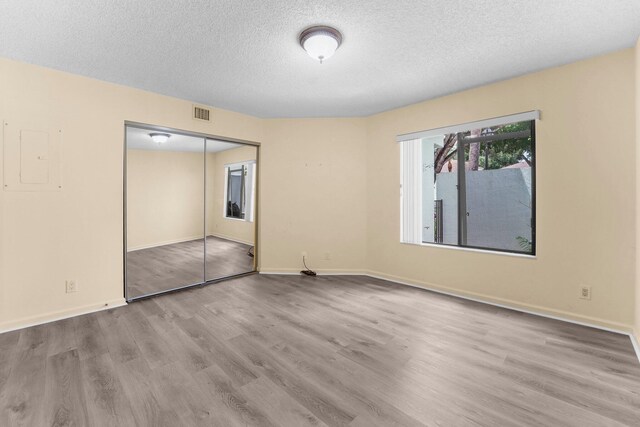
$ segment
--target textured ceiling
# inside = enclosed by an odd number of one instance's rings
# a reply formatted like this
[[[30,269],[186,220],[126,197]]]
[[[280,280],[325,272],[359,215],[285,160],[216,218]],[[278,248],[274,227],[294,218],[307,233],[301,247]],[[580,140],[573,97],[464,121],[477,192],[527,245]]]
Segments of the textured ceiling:
[[[0,2],[0,55],[19,60],[262,117],[358,116],[371,114],[514,76],[632,46],[640,33],[640,0],[476,0],[394,0],[344,1],[209,0],[191,1],[88,0],[80,1],[4,0]],[[309,58],[296,42],[299,32],[312,24],[327,24],[337,27],[345,37],[337,54],[321,65]]]

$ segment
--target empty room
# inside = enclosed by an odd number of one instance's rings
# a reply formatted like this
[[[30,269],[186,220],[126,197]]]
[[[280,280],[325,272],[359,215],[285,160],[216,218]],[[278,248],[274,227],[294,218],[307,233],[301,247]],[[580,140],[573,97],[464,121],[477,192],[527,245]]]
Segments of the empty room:
[[[96,1],[6,0],[0,8],[0,426],[639,426],[640,422],[640,4],[637,0],[443,1]]]

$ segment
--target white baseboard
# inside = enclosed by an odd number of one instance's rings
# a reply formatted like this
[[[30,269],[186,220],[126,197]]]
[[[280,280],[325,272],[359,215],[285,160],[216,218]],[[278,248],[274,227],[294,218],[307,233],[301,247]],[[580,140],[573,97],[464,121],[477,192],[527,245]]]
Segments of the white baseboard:
[[[92,304],[71,309],[63,310],[42,315],[27,317],[12,321],[7,322],[0,324],[0,333],[8,332],[25,328],[35,326],[69,318],[91,313],[123,306],[127,305],[127,304],[124,298],[117,299],[97,304]]]
[[[352,270],[348,269],[340,270],[342,269],[315,269],[314,271],[319,275],[344,275],[365,276],[369,275],[364,271]],[[260,274],[271,275],[300,275],[300,271],[303,269],[292,269],[284,268],[282,269],[260,269],[259,272]]]
[[[174,244],[187,242],[197,240],[202,240],[202,235],[198,236],[195,236],[177,239],[169,240],[152,244],[142,245],[133,247],[126,250],[129,252],[131,252],[140,250],[154,248]]]
[[[133,247],[128,249],[128,252],[154,248],[164,246],[192,241],[197,240],[201,240],[203,236],[195,236],[184,238],[169,240],[152,244],[142,245]],[[254,243],[237,239],[221,234],[207,233],[207,236],[215,237],[227,240],[252,246],[254,245]]]
[[[341,270],[315,270],[320,275],[360,275],[388,281],[399,284],[413,287],[463,299],[495,306],[529,314],[598,329],[629,336],[640,363],[640,346],[631,326],[590,317],[542,307],[522,304],[514,301],[490,297],[485,295],[469,293],[464,291],[439,287],[432,284],[414,281],[404,278],[373,271]],[[262,269],[259,274],[281,274],[288,275],[301,273],[292,269]]]
[[[601,319],[548,308],[544,307],[520,303],[516,301],[450,288],[442,287],[429,283],[421,282],[401,277],[395,276],[373,271],[368,271],[367,276],[397,283],[447,295],[517,311],[525,313],[581,325],[595,328],[625,335],[629,335],[632,329],[630,325],[613,322]]]
[[[246,241],[235,238],[230,237],[222,234],[210,233],[208,233],[207,236],[220,238],[221,239],[227,240],[251,246],[255,246],[253,242]]]

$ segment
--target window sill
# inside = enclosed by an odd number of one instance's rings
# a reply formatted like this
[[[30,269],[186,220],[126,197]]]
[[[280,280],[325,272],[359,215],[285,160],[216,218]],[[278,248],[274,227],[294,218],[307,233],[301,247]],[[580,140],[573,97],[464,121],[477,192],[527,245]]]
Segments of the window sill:
[[[228,217],[224,216],[223,218],[226,220],[234,221],[247,222],[254,222],[247,219],[237,218]]]
[[[400,242],[401,244],[414,246],[429,247],[441,249],[446,249],[456,251],[470,252],[477,253],[512,257],[527,259],[532,260],[538,259],[536,255],[530,255],[522,253],[515,253],[509,252],[495,251],[484,249],[469,248],[449,245],[445,245],[428,243],[412,243]]]

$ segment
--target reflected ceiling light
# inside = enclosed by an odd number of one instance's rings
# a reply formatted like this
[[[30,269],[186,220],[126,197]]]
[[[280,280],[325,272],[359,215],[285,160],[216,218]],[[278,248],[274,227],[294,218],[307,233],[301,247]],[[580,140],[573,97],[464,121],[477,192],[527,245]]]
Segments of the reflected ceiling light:
[[[167,142],[170,137],[170,134],[162,133],[150,133],[149,135],[154,142],[160,144]]]
[[[334,28],[326,26],[314,26],[304,30],[300,35],[299,40],[300,44],[308,54],[308,55],[317,60],[321,63],[332,56],[340,45],[342,41],[342,36],[340,32]]]

